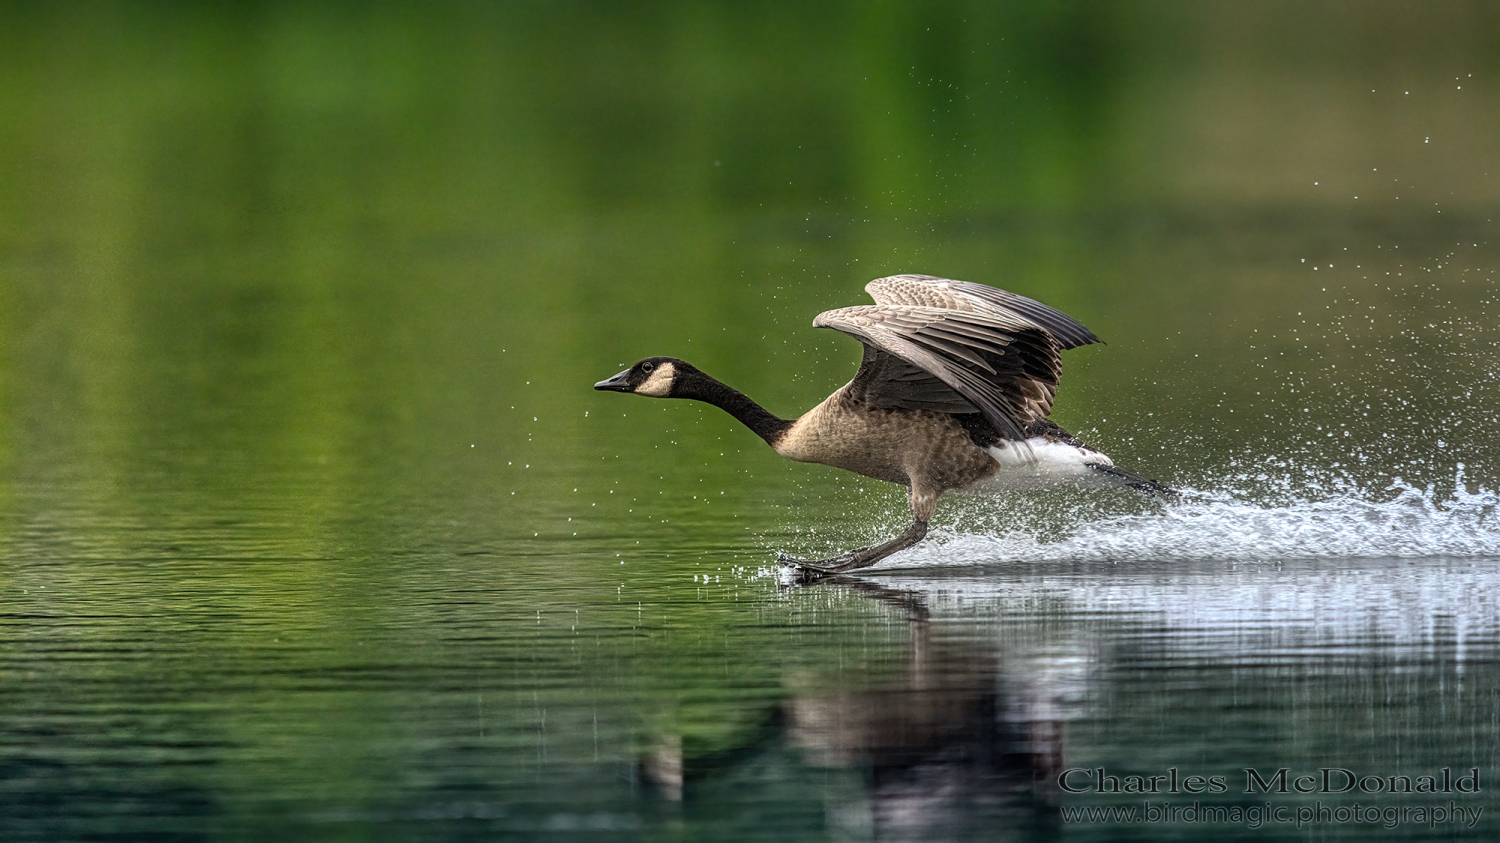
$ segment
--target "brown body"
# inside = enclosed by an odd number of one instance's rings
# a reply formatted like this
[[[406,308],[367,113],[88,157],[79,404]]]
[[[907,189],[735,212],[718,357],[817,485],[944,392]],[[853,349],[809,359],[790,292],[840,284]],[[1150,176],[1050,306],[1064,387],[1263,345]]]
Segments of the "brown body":
[[[879,480],[907,485],[914,516],[923,521],[929,520],[939,496],[947,491],[967,487],[994,474],[1000,466],[985,450],[977,446],[953,415],[934,411],[893,408],[876,410],[850,398],[848,385],[792,423],[772,445],[779,454],[792,460],[825,464]]]

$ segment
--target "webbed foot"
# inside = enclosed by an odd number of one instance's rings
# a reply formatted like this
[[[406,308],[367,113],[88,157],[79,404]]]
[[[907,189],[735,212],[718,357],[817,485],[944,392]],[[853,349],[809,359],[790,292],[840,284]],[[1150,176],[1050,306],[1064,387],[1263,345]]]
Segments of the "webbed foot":
[[[895,553],[910,547],[923,539],[927,531],[927,521],[914,521],[910,527],[898,537],[884,543],[850,551],[828,559],[810,561],[797,558],[779,552],[776,559],[779,563],[795,569],[798,581],[804,583],[813,582],[826,577],[869,566]]]

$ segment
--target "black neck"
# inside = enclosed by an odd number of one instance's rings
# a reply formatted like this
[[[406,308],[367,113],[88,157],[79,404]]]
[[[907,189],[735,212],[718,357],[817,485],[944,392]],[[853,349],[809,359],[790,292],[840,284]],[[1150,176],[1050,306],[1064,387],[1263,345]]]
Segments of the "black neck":
[[[695,399],[714,405],[729,413],[768,443],[774,445],[794,422],[775,416],[744,394],[699,371],[694,371],[679,377],[673,389],[672,397]]]

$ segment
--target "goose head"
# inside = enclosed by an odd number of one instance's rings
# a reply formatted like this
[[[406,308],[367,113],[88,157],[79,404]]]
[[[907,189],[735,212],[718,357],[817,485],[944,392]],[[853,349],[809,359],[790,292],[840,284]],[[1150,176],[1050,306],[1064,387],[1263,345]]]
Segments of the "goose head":
[[[685,377],[689,377],[698,371],[683,361],[669,357],[652,357],[640,361],[631,367],[610,378],[595,384],[595,390],[624,392],[659,398],[682,397],[677,389]]]

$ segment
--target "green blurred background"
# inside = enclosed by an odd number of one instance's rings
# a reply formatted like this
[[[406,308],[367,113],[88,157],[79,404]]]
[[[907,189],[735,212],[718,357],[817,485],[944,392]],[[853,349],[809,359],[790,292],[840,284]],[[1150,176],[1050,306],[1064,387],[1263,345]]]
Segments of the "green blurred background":
[[[1074,314],[1112,344],[1072,354],[1058,417],[1119,451],[1144,426],[1171,446],[1228,435],[1230,445],[1306,438],[1270,418],[1310,405],[1337,424],[1356,397],[1413,398],[1434,379],[1484,390],[1461,407],[1424,398],[1426,417],[1386,413],[1368,434],[1494,407],[1493,353],[1472,341],[1493,314],[1490,220],[1495,204],[1497,10],[1489,3],[1353,3],[388,4],[39,4],[6,7],[0,54],[0,388],[2,487],[62,475],[175,486],[185,470],[231,494],[250,476],[326,459],[318,477],[359,473],[376,445],[382,458],[427,463],[484,442],[436,475],[488,485],[506,461],[609,454],[682,419],[590,395],[587,384],[647,354],[681,354],[789,416],[849,376],[857,348],[806,329],[816,311],[861,301],[865,279],[915,270],[1015,288]],[[1151,455],[1160,474],[1204,464],[1195,454]],[[1427,369],[1380,361],[1417,353],[1450,358]],[[145,454],[161,473],[139,476]],[[1223,400],[1239,411],[1227,431]]]

